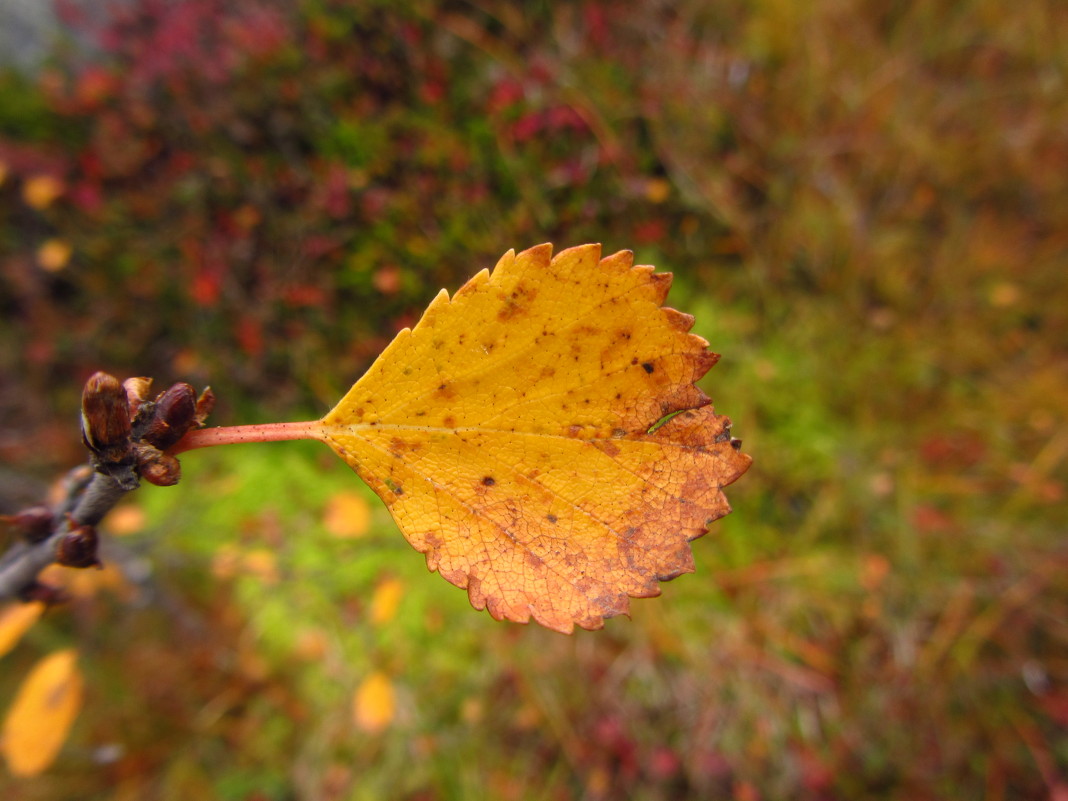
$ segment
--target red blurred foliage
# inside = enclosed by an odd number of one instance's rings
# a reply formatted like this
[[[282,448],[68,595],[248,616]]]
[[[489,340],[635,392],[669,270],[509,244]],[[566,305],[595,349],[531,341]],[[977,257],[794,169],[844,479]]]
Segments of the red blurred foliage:
[[[987,447],[981,435],[971,431],[949,431],[932,435],[923,440],[920,445],[920,455],[929,466],[947,469],[962,469],[972,467],[980,463],[986,455]]]
[[[634,242],[625,208],[653,209],[634,187],[660,167],[653,153],[633,164],[631,176],[604,170],[606,144],[591,128],[586,102],[564,88],[556,58],[534,39],[522,71],[503,70],[480,50],[444,44],[438,19],[403,5],[389,14],[335,0],[306,6],[271,0],[238,5],[227,0],[136,0],[102,15],[86,15],[75,5],[61,7],[63,20],[100,46],[90,57],[64,57],[38,81],[51,133],[24,138],[0,136],[0,156],[11,188],[46,173],[62,181],[65,193],[41,214],[24,209],[17,196],[0,191],[0,208],[12,208],[11,224],[21,238],[0,260],[31,259],[43,240],[55,238],[71,245],[75,267],[14,286],[8,269],[0,272],[17,344],[9,370],[41,391],[53,391],[52,374],[91,370],[105,358],[117,373],[158,373],[181,354],[197,352],[203,378],[228,376],[228,394],[259,394],[268,385],[278,405],[328,400],[312,396],[316,370],[358,375],[351,339],[394,331],[417,312],[438,287],[456,284],[509,244],[604,239],[614,229],[621,245]],[[646,218],[638,228],[638,242],[651,241],[674,226]],[[300,330],[305,359],[290,359],[291,330]],[[57,338],[56,316],[80,336]],[[255,307],[255,331],[245,311]],[[657,215],[678,213],[660,206]]]

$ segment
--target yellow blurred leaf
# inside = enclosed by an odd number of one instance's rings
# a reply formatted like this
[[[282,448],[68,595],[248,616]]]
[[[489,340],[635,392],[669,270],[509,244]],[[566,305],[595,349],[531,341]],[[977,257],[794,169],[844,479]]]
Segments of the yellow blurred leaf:
[[[135,594],[135,589],[127,580],[118,566],[111,561],[96,569],[76,569],[54,564],[49,566],[40,574],[40,578],[44,583],[57,586],[75,598],[92,598],[101,590],[107,590],[124,599],[131,599]]]
[[[323,524],[327,532],[338,538],[357,538],[365,534],[369,527],[371,519],[371,512],[368,502],[360,495],[353,492],[338,492],[328,501],[324,514]]]
[[[64,183],[59,179],[50,175],[38,175],[27,179],[23,185],[22,192],[23,198],[27,205],[35,209],[42,210],[51,205],[64,191]]]
[[[382,732],[392,723],[395,713],[395,695],[393,685],[386,674],[376,671],[365,678],[358,688],[354,696],[353,707],[354,721],[360,730],[373,734]]]
[[[382,625],[392,620],[396,613],[405,590],[404,584],[396,578],[387,578],[377,585],[372,596],[369,614],[370,621],[376,625]]]
[[[83,680],[77,665],[77,652],[69,649],[54,653],[40,660],[23,682],[4,720],[0,748],[12,773],[19,776],[31,776],[41,773],[55,760],[81,707],[83,696]]]
[[[37,261],[40,267],[49,272],[57,272],[63,269],[68,263],[72,254],[72,248],[69,243],[60,239],[54,238],[46,241],[39,247],[36,256]]]
[[[25,603],[16,602],[4,606],[0,611],[0,656],[4,655],[14,647],[25,633],[32,627],[44,611],[44,604],[39,602]]]
[[[467,591],[472,604],[499,619],[536,622],[559,631],[600,627],[606,617],[628,612],[629,598],[658,595],[660,582],[694,570],[690,542],[731,509],[721,490],[747,470],[750,460],[730,437],[730,420],[714,414],[708,398],[694,384],[717,360],[704,339],[689,333],[694,318],[662,306],[672,279],[648,266],[635,266],[629,251],[602,259],[599,244],[572,248],[553,256],[550,244],[519,253],[508,252],[491,272],[484,269],[451,297],[442,290],[413,329],[404,329],[331,412],[307,429],[330,445],[382,498],[410,543],[426,556],[428,567]]]

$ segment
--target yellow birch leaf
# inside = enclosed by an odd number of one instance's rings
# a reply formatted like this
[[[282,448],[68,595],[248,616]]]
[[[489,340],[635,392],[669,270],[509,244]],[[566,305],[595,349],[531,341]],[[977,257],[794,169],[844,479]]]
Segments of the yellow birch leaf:
[[[10,651],[39,618],[43,612],[45,607],[43,603],[38,602],[26,603],[16,602],[4,606],[0,611],[0,657]]]
[[[383,499],[407,539],[445,579],[467,590],[472,604],[499,619],[536,622],[561,632],[602,627],[604,618],[628,612],[629,598],[659,595],[659,583],[694,569],[689,543],[731,510],[721,490],[745,472],[751,462],[730,436],[730,420],[714,413],[709,400],[694,384],[717,360],[705,340],[689,332],[694,318],[663,306],[672,276],[634,263],[627,251],[602,259],[599,245],[579,246],[555,255],[548,244],[503,256],[492,272],[483,269],[451,297],[442,290],[413,329],[404,329],[332,411],[312,427]]]
[[[354,695],[353,712],[356,725],[365,732],[373,734],[383,732],[393,720],[395,712],[395,697],[393,685],[388,676],[381,672],[375,671],[363,680]]]
[[[22,683],[14,700],[4,719],[0,749],[12,773],[19,776],[32,776],[41,773],[53,762],[64,742],[82,704],[83,680],[76,663],[77,655],[76,650],[68,649],[51,654],[38,662]]]

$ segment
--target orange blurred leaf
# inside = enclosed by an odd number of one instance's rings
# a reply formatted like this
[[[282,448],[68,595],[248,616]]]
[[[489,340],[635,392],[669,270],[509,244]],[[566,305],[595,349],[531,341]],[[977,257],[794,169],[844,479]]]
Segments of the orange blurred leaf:
[[[77,652],[69,649],[54,653],[40,660],[23,682],[4,720],[0,748],[12,773],[21,776],[37,775],[46,769],[56,758],[81,707],[83,695],[83,680],[77,665]]]
[[[49,272],[57,272],[63,269],[69,262],[73,251],[71,245],[63,239],[52,238],[45,241],[38,249],[36,255],[37,262],[41,268]]]
[[[353,712],[356,725],[365,732],[374,734],[385,730],[393,720],[395,712],[395,695],[392,683],[387,675],[376,671],[365,678],[355,692],[353,704]]]
[[[491,272],[484,269],[451,297],[442,290],[413,329],[404,329],[322,422],[319,434],[383,498],[405,536],[448,581],[467,589],[472,604],[499,619],[536,622],[559,631],[602,626],[604,618],[629,611],[628,597],[657,596],[660,582],[694,570],[688,542],[706,532],[708,525],[731,510],[721,490],[747,470],[750,460],[730,437],[730,420],[714,414],[708,398],[693,384],[718,360],[702,338],[689,333],[694,318],[663,306],[672,276],[634,265],[629,251],[601,259],[600,245],[579,246],[553,256],[550,244],[519,253],[508,252]]]
[[[243,559],[243,567],[246,572],[254,576],[267,585],[277,584],[281,579],[278,563],[278,557],[276,552],[267,548],[253,548],[245,553]]]
[[[212,560],[212,572],[215,577],[226,580],[242,576],[250,575],[258,579],[265,585],[276,585],[281,579],[277,554],[268,548],[257,548],[245,549],[233,544],[224,544],[217,549]]]
[[[322,661],[329,652],[330,642],[327,634],[320,629],[311,628],[300,631],[296,637],[294,645],[294,652],[300,659],[311,662]]]
[[[143,530],[146,524],[146,515],[142,507],[134,503],[124,503],[115,507],[109,514],[107,520],[107,527],[108,533],[118,536],[126,536],[139,533]]]
[[[323,524],[327,532],[338,538],[356,538],[365,534],[370,526],[371,518],[371,512],[368,502],[360,495],[353,492],[338,492],[328,501],[324,514]]]
[[[77,569],[54,564],[50,565],[41,572],[40,578],[44,583],[57,586],[75,598],[93,598],[102,590],[106,590],[121,598],[129,600],[135,596],[136,590],[115,563],[110,562],[97,569]]]
[[[652,178],[647,183],[645,189],[645,196],[650,202],[658,204],[663,202],[670,196],[671,188],[671,184],[666,180],[662,178]]]
[[[38,210],[43,210],[52,204],[65,190],[65,185],[60,179],[51,175],[41,174],[27,179],[23,185],[22,190],[23,200],[31,207]]]
[[[11,650],[40,617],[44,610],[44,604],[39,602],[27,603],[16,602],[7,605],[0,609],[0,657]]]

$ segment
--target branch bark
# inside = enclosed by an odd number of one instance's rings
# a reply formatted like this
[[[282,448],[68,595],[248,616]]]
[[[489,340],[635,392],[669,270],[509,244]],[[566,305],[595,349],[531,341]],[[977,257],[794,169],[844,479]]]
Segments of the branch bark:
[[[180,465],[175,455],[189,450],[223,444],[323,438],[321,421],[264,424],[206,429],[201,428],[215,401],[209,387],[198,398],[190,385],[180,381],[149,401],[150,378],[131,378],[121,383],[114,377],[100,371],[88,379],[82,395],[82,435],[91,455],[90,464],[68,472],[63,498],[46,511],[36,506],[14,521],[24,526],[23,536],[0,557],[0,600],[42,598],[51,599],[54,593],[37,582],[38,575],[54,561],[74,567],[100,566],[96,556],[97,535],[94,528],[126,493],[137,489],[142,479],[160,486],[171,486],[180,480]],[[40,513],[29,515],[33,525],[24,523],[29,512]]]
[[[125,494],[138,488],[142,479],[161,486],[176,484],[180,477],[180,464],[167,450],[176,444],[190,429],[202,425],[215,401],[209,388],[198,399],[190,385],[178,382],[149,401],[150,378],[132,378],[123,383],[101,371],[89,377],[82,394],[82,437],[91,454],[90,464],[68,472],[62,499],[40,515],[22,533],[26,535],[0,556],[0,600],[41,597],[50,600],[55,593],[37,582],[38,574],[55,561],[74,567],[98,566],[96,526]]]
[[[18,541],[0,559],[0,601],[20,598],[26,590],[34,584],[39,574],[57,559],[57,547],[66,536],[81,526],[95,526],[129,490],[122,488],[114,478],[82,466],[71,471],[66,478],[66,491],[62,500],[53,508],[54,522],[51,532],[46,538],[36,542]]]

